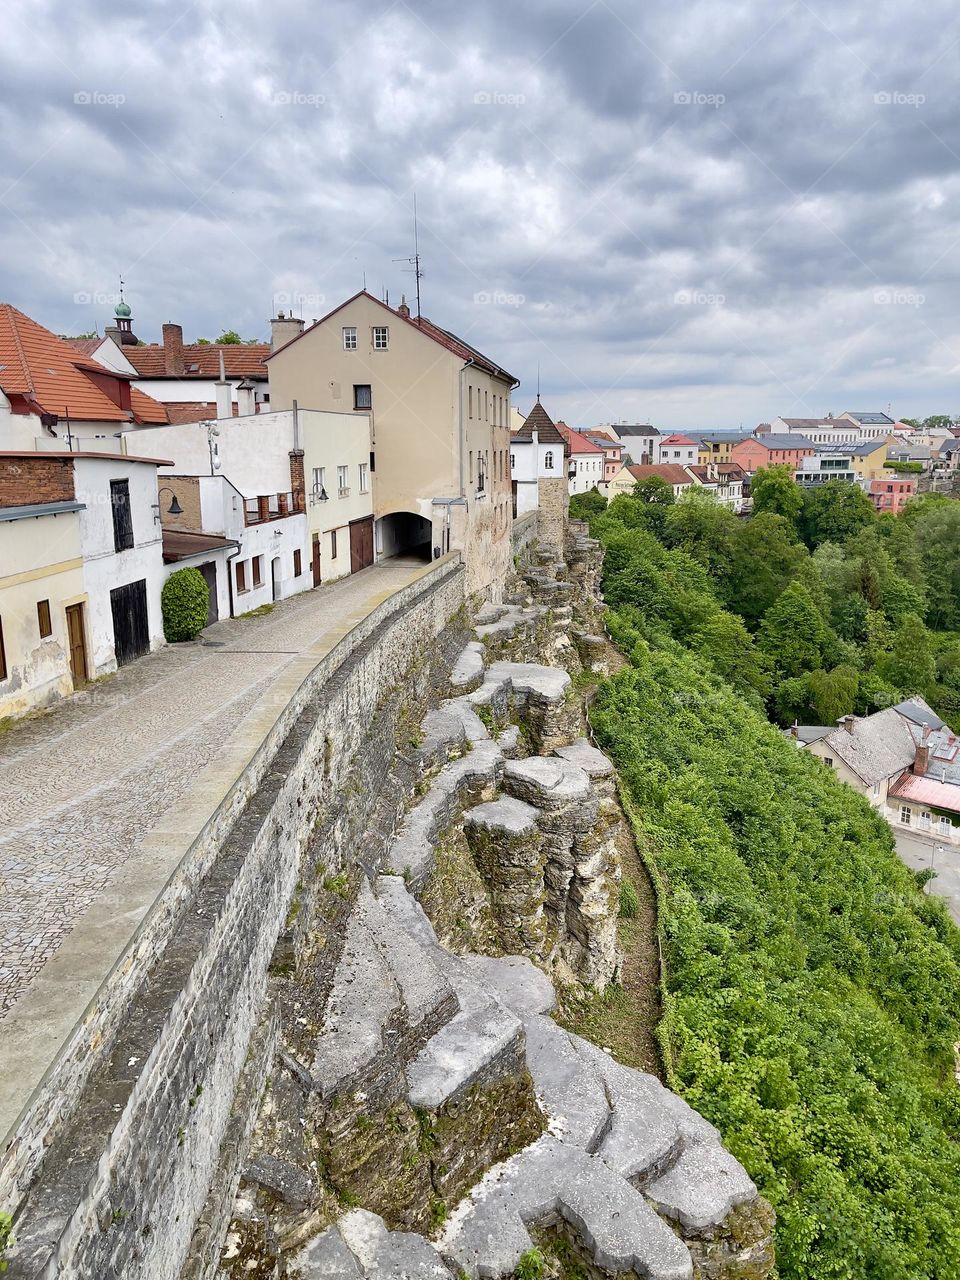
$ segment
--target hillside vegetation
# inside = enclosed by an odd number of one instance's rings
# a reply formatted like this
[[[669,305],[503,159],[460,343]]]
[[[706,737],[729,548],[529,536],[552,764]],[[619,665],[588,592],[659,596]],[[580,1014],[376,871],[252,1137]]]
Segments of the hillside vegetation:
[[[888,827],[869,805],[815,759],[797,750],[765,717],[764,705],[772,696],[770,651],[756,639],[771,608],[798,580],[772,555],[766,557],[764,584],[743,582],[752,607],[739,615],[723,606],[735,598],[736,566],[711,566],[711,546],[664,546],[644,499],[619,498],[592,523],[606,547],[604,585],[610,631],[631,664],[600,687],[590,715],[599,741],[616,761],[640,842],[660,883],[659,921],[665,958],[664,1010],[660,1033],[672,1082],[716,1126],[777,1210],[778,1266],[785,1278],[867,1277],[878,1280],[954,1280],[960,1273],[960,1092],[953,1078],[953,1044],[960,1036],[960,933],[896,857]],[[804,647],[819,638],[784,621],[766,629],[781,651],[780,681],[815,670]],[[778,546],[799,545],[798,559],[813,560],[805,546],[783,537],[785,517],[771,513]],[[756,611],[762,585],[770,598]],[[751,539],[767,540],[762,525]]]

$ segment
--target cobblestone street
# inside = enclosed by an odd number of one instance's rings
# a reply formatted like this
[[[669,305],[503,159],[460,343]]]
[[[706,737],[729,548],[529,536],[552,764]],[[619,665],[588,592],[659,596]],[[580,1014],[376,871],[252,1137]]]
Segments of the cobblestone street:
[[[172,807],[273,680],[295,656],[319,641],[369,599],[400,588],[424,566],[420,561],[398,558],[283,602],[267,615],[221,621],[208,628],[199,642],[164,649],[137,662],[43,715],[14,726],[0,738],[0,1009],[2,1019],[67,936],[80,912],[104,889],[160,815]]]

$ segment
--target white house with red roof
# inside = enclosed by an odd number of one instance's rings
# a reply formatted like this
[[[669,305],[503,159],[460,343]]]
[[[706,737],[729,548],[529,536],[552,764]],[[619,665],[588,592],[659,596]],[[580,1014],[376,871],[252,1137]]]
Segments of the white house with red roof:
[[[606,457],[604,448],[584,434],[571,428],[562,422],[558,422],[557,427],[566,442],[569,454],[569,492],[571,496],[588,492],[595,488],[601,492],[606,492],[605,467]]]
[[[686,466],[696,465],[698,461],[698,442],[681,433],[673,433],[668,435],[658,437],[656,441],[656,462],[661,465],[669,464],[673,465]]]
[[[120,434],[134,425],[159,425],[169,421],[165,407],[140,389],[129,374],[105,368],[11,305],[0,303],[0,449],[95,449],[118,453]]]

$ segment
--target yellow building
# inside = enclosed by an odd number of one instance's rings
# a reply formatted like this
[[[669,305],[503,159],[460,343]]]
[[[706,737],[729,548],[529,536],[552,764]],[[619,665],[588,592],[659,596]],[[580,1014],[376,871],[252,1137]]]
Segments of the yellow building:
[[[86,608],[78,512],[82,505],[71,498],[62,501],[0,507],[0,718],[14,717],[67,695],[88,678],[89,666]]]
[[[393,309],[363,290],[277,350],[268,359],[272,410],[289,409],[296,399],[300,408],[369,415],[372,434],[370,471],[373,482],[374,539],[377,559],[417,550],[434,557],[458,548],[465,555],[467,594],[481,592],[504,578],[511,558],[512,492],[510,458],[511,393],[518,381],[470,345],[427,320],[414,318],[405,304]]]
[[[889,473],[883,468],[887,458],[887,440],[870,440],[852,447],[851,465],[857,480],[870,480],[889,477]]]
[[[732,459],[732,449],[747,436],[743,433],[730,432],[726,433],[716,432],[700,434],[694,433],[686,433],[697,442],[698,451],[697,464],[702,466],[711,463],[730,463]]]

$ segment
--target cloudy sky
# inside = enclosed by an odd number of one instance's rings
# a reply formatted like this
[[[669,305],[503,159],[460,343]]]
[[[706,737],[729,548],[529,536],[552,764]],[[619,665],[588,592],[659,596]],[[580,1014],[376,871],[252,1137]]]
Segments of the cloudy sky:
[[[140,338],[157,342],[162,321],[180,321],[189,340],[230,329],[265,338],[277,306],[317,317],[363,285],[395,302],[414,285],[401,260],[413,252],[413,192],[418,200],[424,314],[465,337],[523,379],[514,401],[528,407],[539,375],[547,408],[577,426],[625,418],[681,428],[752,425],[772,417],[891,407],[898,416],[960,411],[960,113],[957,102],[960,29],[956,0],[907,5],[901,0],[709,0],[705,3],[539,0],[453,5],[447,0],[196,0],[70,0],[6,0],[0,49],[0,295],[57,332],[77,333],[107,324],[122,272]]]

